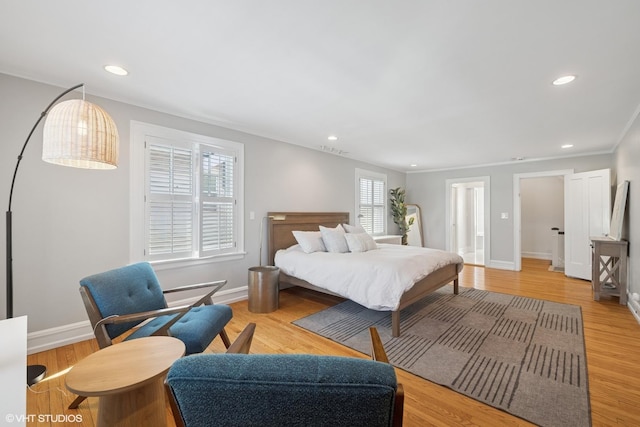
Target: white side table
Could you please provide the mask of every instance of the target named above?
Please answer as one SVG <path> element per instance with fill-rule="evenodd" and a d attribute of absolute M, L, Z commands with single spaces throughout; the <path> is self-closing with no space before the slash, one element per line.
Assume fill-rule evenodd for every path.
<path fill-rule="evenodd" d="M 400 235 L 381 235 L 379 236 L 373 236 L 374 241 L 378 243 L 398 244 L 398 245 L 402 244 L 402 236 Z"/>

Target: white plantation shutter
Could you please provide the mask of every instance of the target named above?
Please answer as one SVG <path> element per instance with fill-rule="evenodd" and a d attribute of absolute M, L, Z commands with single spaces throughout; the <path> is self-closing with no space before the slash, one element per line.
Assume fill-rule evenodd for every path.
<path fill-rule="evenodd" d="M 148 144 L 148 181 L 149 185 L 147 198 L 148 214 L 147 218 L 148 224 L 148 255 L 150 259 L 161 259 L 191 256 L 192 250 L 194 214 L 192 201 L 194 192 L 192 150 L 163 145 L 154 142 Z"/>
<path fill-rule="evenodd" d="M 372 200 L 372 180 L 364 178 L 360 178 L 359 183 L 360 192 L 359 211 L 358 213 L 359 223 L 368 233 L 372 234 L 373 230 L 372 224 L 373 220 L 373 210 L 371 202 Z"/>
<path fill-rule="evenodd" d="M 379 180 L 373 180 L 373 192 L 372 196 L 373 200 L 373 224 L 372 222 L 373 229 L 372 234 L 382 234 L 385 232 L 384 223 L 386 204 L 386 187 L 384 182 Z"/>
<path fill-rule="evenodd" d="M 384 176 L 366 176 L 364 171 L 360 171 L 357 176 L 358 200 L 357 210 L 358 222 L 367 232 L 374 235 L 385 233 L 386 205 L 386 180 Z"/>
<path fill-rule="evenodd" d="M 200 258 L 237 251 L 237 206 L 236 201 L 238 192 L 237 165 L 237 153 L 232 149 L 227 149 L 201 143 L 146 137 L 146 155 L 147 186 L 145 195 L 146 229 L 147 235 L 145 253 L 147 260 L 165 260 L 191 258 Z"/>
<path fill-rule="evenodd" d="M 201 196 L 200 200 L 201 222 L 201 241 L 200 250 L 203 255 L 218 252 L 226 252 L 234 249 L 235 243 L 234 221 L 235 211 L 234 189 L 235 185 L 234 175 L 235 167 L 235 157 L 233 153 L 226 153 L 222 151 L 213 151 L 203 147 L 201 154 Z"/>

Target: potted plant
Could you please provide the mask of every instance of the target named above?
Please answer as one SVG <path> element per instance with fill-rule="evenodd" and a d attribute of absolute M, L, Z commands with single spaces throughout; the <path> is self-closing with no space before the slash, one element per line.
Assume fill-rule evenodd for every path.
<path fill-rule="evenodd" d="M 414 221 L 412 217 L 409 222 L 406 220 L 407 210 L 405 199 L 405 190 L 400 187 L 390 190 L 390 195 L 391 211 L 394 223 L 399 227 L 402 238 L 402 244 L 407 246 L 407 233 Z"/>

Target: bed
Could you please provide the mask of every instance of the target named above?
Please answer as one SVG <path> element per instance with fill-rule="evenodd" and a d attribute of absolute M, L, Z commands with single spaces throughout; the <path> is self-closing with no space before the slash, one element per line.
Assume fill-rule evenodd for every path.
<path fill-rule="evenodd" d="M 294 247 L 297 243 L 292 231 L 317 231 L 320 226 L 333 228 L 340 224 L 349 224 L 349 213 L 341 212 L 317 212 L 313 213 L 301 212 L 268 212 L 268 260 L 270 265 L 275 265 L 276 253 L 280 250 L 296 251 Z M 463 260 L 455 254 L 445 253 L 451 255 L 451 262 L 433 269 L 428 275 L 416 281 L 400 294 L 399 299 L 386 308 L 383 305 L 369 308 L 391 311 L 392 333 L 394 337 L 400 336 L 400 311 L 406 307 L 420 300 L 441 287 L 453 282 L 453 293 L 458 294 L 458 273 L 462 270 Z M 335 292 L 319 285 L 285 273 L 281 267 L 279 278 L 280 286 L 298 286 L 320 292 L 348 298 L 342 291 Z M 386 246 L 396 246 L 387 250 L 397 251 L 403 248 L 393 245 L 387 245 L 379 244 L 380 249 Z M 335 254 L 339 256 L 345 254 Z"/>

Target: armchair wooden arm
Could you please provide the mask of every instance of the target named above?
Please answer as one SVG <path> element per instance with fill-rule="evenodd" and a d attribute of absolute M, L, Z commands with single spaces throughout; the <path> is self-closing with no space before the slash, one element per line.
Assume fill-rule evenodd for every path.
<path fill-rule="evenodd" d="M 164 290 L 163 289 L 163 294 L 166 294 L 180 292 L 211 287 L 215 288 L 211 290 L 192 305 L 193 306 L 198 306 L 204 304 L 212 304 L 211 297 L 228 282 L 225 280 L 219 280 L 219 281 L 181 286 Z"/>
<path fill-rule="evenodd" d="M 385 363 L 389 363 L 387 355 L 377 329 L 374 327 L 370 327 L 371 343 L 371 356 L 373 360 Z M 393 426 L 401 426 L 403 419 L 403 413 L 404 393 L 402 384 L 398 383 L 397 386 L 394 408 Z"/>
<path fill-rule="evenodd" d="M 179 320 L 191 309 L 192 305 L 185 305 L 163 309 L 120 315 L 115 315 L 99 320 L 95 326 L 96 330 L 110 324 L 119 324 L 137 321 L 142 321 L 166 315 L 169 315 L 179 313 L 156 330 L 152 335 L 157 336 L 167 336 L 169 328 Z"/>
<path fill-rule="evenodd" d="M 240 334 L 227 350 L 227 353 L 237 353 L 248 354 L 252 341 L 253 336 L 255 331 L 256 325 L 255 323 L 249 323 Z"/>
<path fill-rule="evenodd" d="M 192 307 L 189 305 L 183 305 L 185 306 L 180 306 L 148 311 L 143 312 L 119 315 L 114 315 L 100 320 L 95 326 L 124 323 L 135 321 L 145 320 L 165 315 L 187 312 Z"/>
<path fill-rule="evenodd" d="M 386 363 L 389 363 L 385 350 L 380 337 L 375 327 L 370 327 L 371 343 L 371 356 L 372 360 L 378 361 Z"/>

